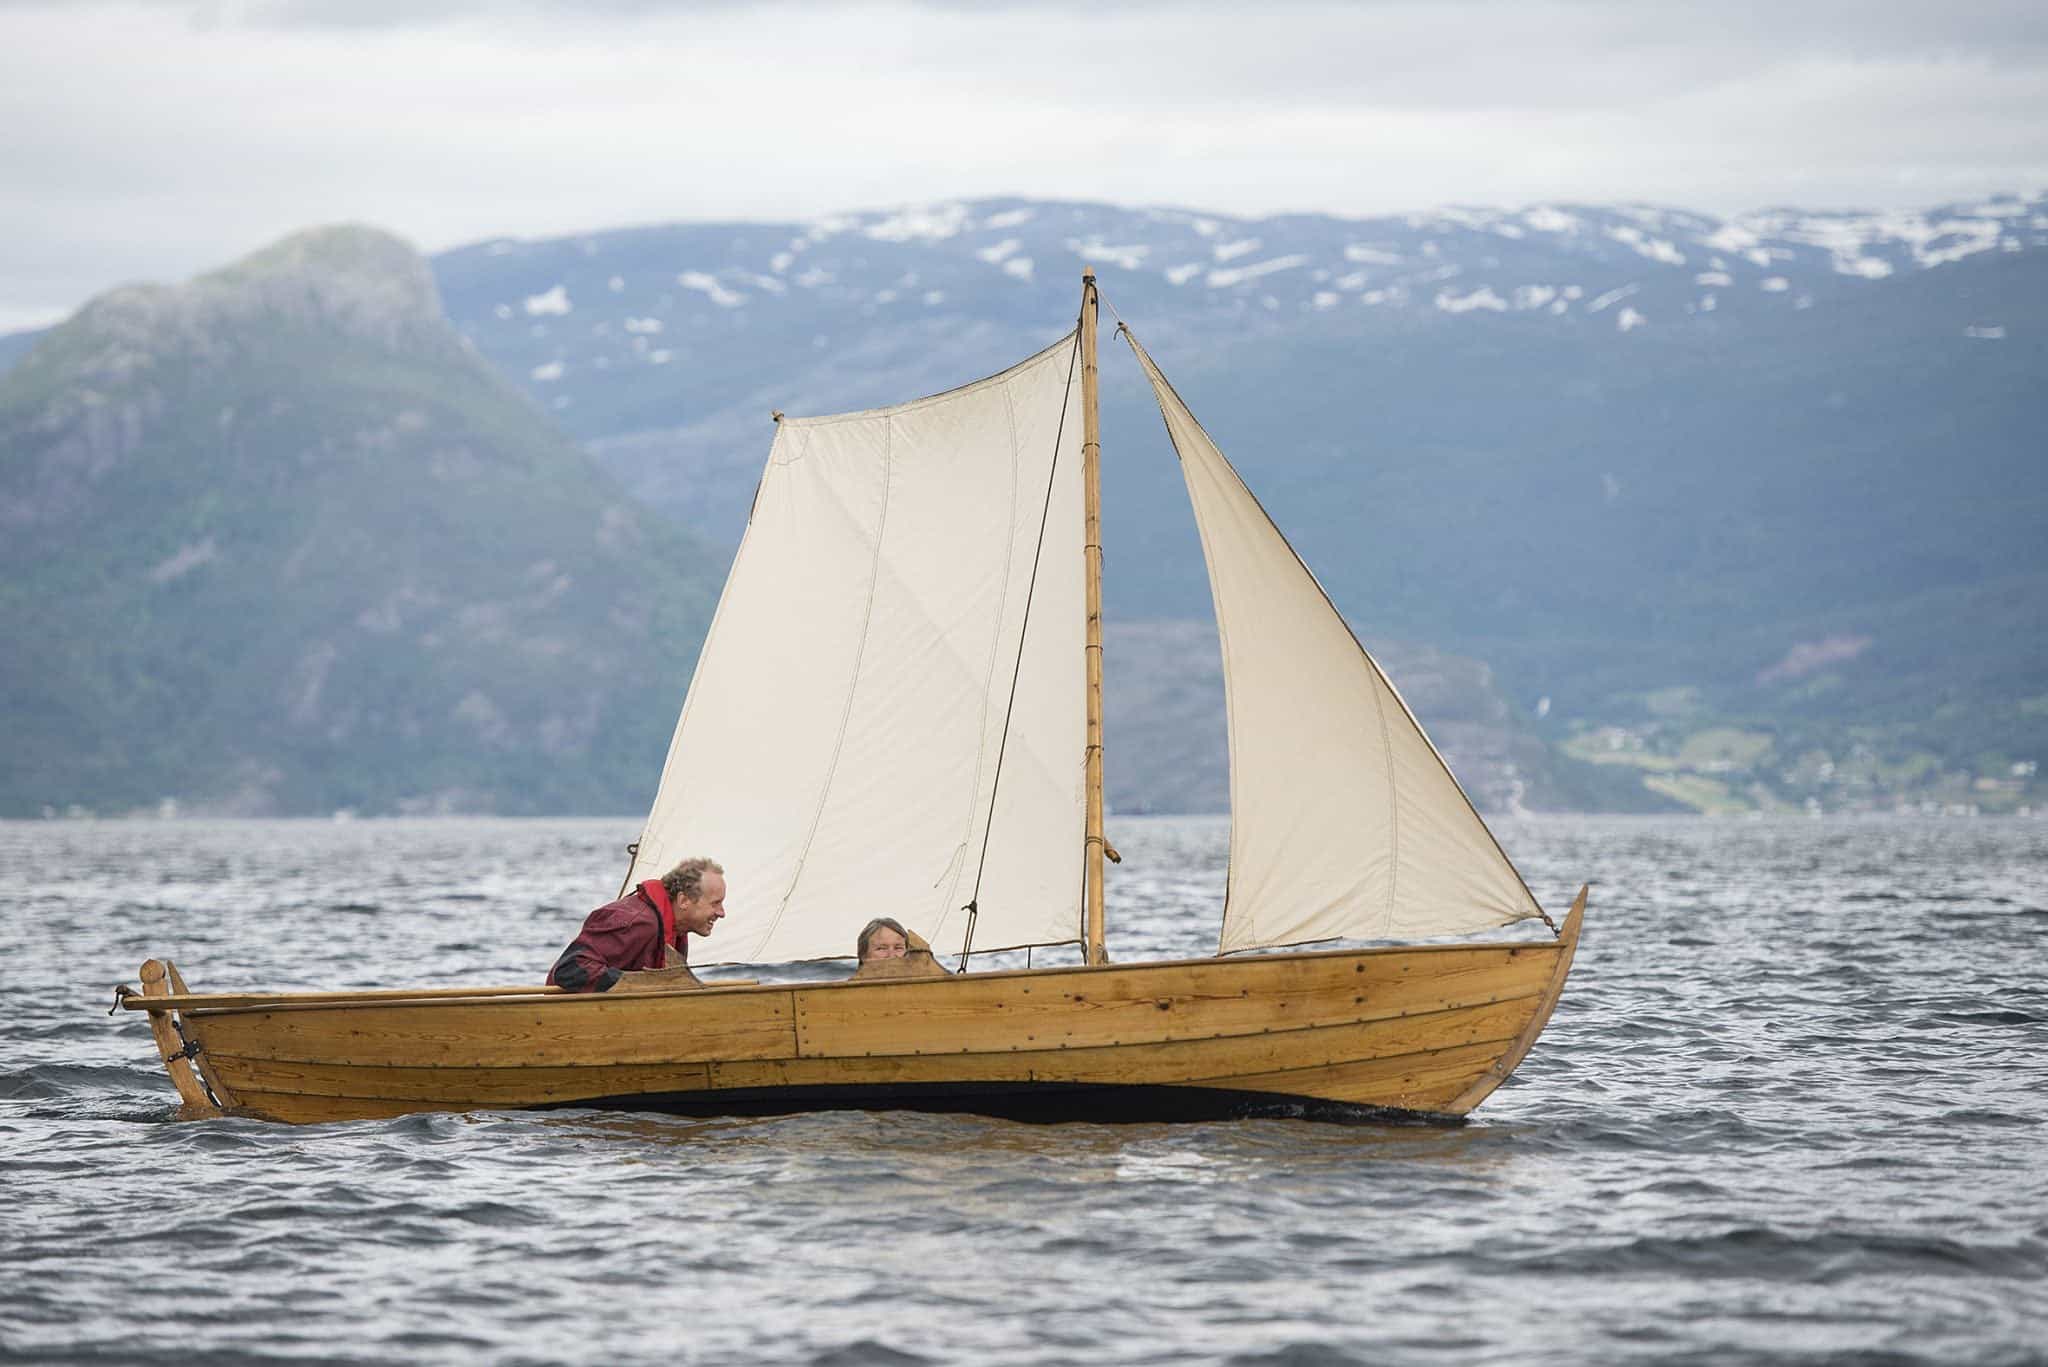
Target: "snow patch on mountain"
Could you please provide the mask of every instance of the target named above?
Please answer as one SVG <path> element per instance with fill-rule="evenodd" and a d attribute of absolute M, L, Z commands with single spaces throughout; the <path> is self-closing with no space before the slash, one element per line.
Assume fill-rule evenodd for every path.
<path fill-rule="evenodd" d="M 551 315 L 566 315 L 572 308 L 565 286 L 558 284 L 543 293 L 526 297 L 523 302 L 524 311 L 528 316 Z"/>
<path fill-rule="evenodd" d="M 1464 296 L 1455 296 L 1446 291 L 1437 293 L 1434 304 L 1438 310 L 1450 313 L 1463 313 L 1477 308 L 1503 312 L 1509 308 L 1508 302 L 1493 291 L 1490 286 L 1482 286 L 1476 290 Z"/>
<path fill-rule="evenodd" d="M 1628 246 L 1640 255 L 1667 265 L 1682 266 L 1686 264 L 1686 258 L 1671 241 L 1649 236 L 1639 228 L 1629 225 L 1610 226 L 1604 231 L 1607 237 Z"/>
<path fill-rule="evenodd" d="M 956 236 L 973 224 L 973 212 L 967 204 L 958 202 L 905 208 L 862 228 L 862 235 L 874 240 L 900 243 L 943 240 Z"/>
<path fill-rule="evenodd" d="M 1574 215 L 1549 206 L 1539 206 L 1522 212 L 1521 221 L 1531 229 L 1549 234 L 1562 234 L 1577 233 L 1582 221 Z"/>
<path fill-rule="evenodd" d="M 715 304 L 724 308 L 738 307 L 746 303 L 746 296 L 725 288 L 713 274 L 699 271 L 684 271 L 676 276 L 676 283 L 687 289 L 702 293 Z"/>
<path fill-rule="evenodd" d="M 1098 237 L 1067 239 L 1065 245 L 1083 261 L 1089 263 L 1102 262 L 1126 270 L 1135 271 L 1141 269 L 1151 247 L 1142 244 L 1125 246 L 1110 245 Z"/>
<path fill-rule="evenodd" d="M 1205 282 L 1212 288 L 1223 288 L 1233 286 L 1279 272 L 1296 269 L 1309 263 L 1311 258 L 1304 254 L 1296 254 L 1268 260 L 1239 268 L 1210 271 Z"/>
<path fill-rule="evenodd" d="M 1588 313 L 1599 313 L 1612 305 L 1638 293 L 1643 286 L 1639 283 L 1632 283 L 1605 292 L 1593 299 L 1587 306 Z"/>

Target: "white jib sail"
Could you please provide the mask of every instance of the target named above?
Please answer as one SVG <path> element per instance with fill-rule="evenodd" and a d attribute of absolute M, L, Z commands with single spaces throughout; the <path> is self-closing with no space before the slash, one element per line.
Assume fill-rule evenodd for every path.
<path fill-rule="evenodd" d="M 1400 697 L 1350 630 L 1321 587 L 1135 339 L 1125 330 L 1159 402 L 1188 487 L 1207 562 L 1222 648 L 1228 716 L 1232 830 L 1221 952 L 1341 938 L 1408 939 L 1468 932 L 1540 916 L 1536 903 Z"/>
<path fill-rule="evenodd" d="M 972 946 L 981 951 L 1079 939 L 1084 816 L 1085 685 L 1080 374 L 1072 335 L 1010 370 L 963 388 L 887 409 L 780 422 L 747 529 L 690 686 L 630 877 L 654 878 L 683 856 L 711 855 L 727 870 L 727 915 L 710 940 L 692 944 L 694 962 L 774 962 L 853 955 L 857 933 L 872 916 L 894 916 L 944 955 L 960 951 L 987 836 Z"/>

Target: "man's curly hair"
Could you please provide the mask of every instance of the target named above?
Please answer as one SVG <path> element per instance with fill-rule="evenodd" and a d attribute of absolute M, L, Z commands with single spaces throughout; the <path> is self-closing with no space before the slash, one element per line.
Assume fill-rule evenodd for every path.
<path fill-rule="evenodd" d="M 672 901 L 695 902 L 700 897 L 703 875 L 708 872 L 723 875 L 724 871 L 720 864 L 709 858 L 700 856 L 683 859 L 659 880 Z"/>

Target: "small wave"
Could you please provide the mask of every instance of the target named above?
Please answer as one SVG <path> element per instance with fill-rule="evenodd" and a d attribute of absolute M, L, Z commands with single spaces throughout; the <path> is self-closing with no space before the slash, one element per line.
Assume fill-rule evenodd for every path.
<path fill-rule="evenodd" d="M 1727 1195 L 1727 1189 L 1714 1184 L 1694 1179 L 1672 1179 L 1652 1182 L 1644 1187 L 1643 1191 L 1665 1196 L 1692 1198 L 1719 1199 Z"/>
<path fill-rule="evenodd" d="M 2036 1128 L 2046 1123 L 2040 1117 L 2024 1116 L 2002 1111 L 1981 1109 L 1960 1109 L 1945 1113 L 1941 1118 L 1942 1123 L 1952 1125 L 1984 1125 L 2021 1128 Z"/>
<path fill-rule="evenodd" d="M 814 1367 L 907 1367 L 937 1361 L 937 1359 L 898 1349 L 871 1339 L 863 1339 L 847 1345 L 826 1350 L 810 1359 Z"/>
<path fill-rule="evenodd" d="M 1702 1152 L 1739 1143 L 1770 1143 L 1783 1136 L 1729 1111 L 1700 1110 L 1641 1116 L 1628 1120 L 1611 1117 L 1568 1121 L 1541 1129 L 1531 1137 L 1554 1142 L 1573 1150 L 1583 1147 L 1614 1151 Z"/>
<path fill-rule="evenodd" d="M 0 1099 L 27 1101 L 32 1100 L 51 1100 L 73 1095 L 104 1096 L 109 1092 L 132 1089 L 146 1074 L 135 1068 L 68 1064 L 44 1064 L 17 1071 L 0 1073 Z"/>
<path fill-rule="evenodd" d="M 1932 1019 L 1957 1023 L 1976 1024 L 2021 1025 L 2040 1023 L 2045 1018 L 2026 1012 L 2008 1009 L 1976 1012 L 1941 1012 L 1934 1015 Z"/>
<path fill-rule="evenodd" d="M 464 1335 L 437 1333 L 411 1332 L 391 1335 L 380 1340 L 377 1347 L 399 1350 L 401 1356 L 407 1356 L 440 1352 L 455 1352 L 470 1356 L 474 1360 L 494 1353 L 502 1346 L 490 1340 Z"/>
<path fill-rule="evenodd" d="M 1374 1360 L 1333 1344 L 1312 1342 L 1294 1342 L 1267 1352 L 1234 1355 L 1223 1360 L 1229 1367 L 1356 1367 Z M 1427 1347 L 1439 1352 L 1451 1346 L 1441 1341 L 1433 1341 Z"/>
<path fill-rule="evenodd" d="M 1650 1236 L 1607 1248 L 1553 1251 L 1523 1259 L 1493 1260 L 1498 1271 L 1618 1276 L 1669 1273 L 1698 1278 L 1797 1279 L 1823 1285 L 1868 1276 L 1965 1276 L 2028 1280 L 2048 1273 L 2048 1247 L 2031 1239 L 2011 1245 L 1976 1245 L 1949 1238 L 1837 1232 L 1801 1236 L 1770 1228 L 1743 1227 L 1712 1235 L 1693 1237 Z"/>

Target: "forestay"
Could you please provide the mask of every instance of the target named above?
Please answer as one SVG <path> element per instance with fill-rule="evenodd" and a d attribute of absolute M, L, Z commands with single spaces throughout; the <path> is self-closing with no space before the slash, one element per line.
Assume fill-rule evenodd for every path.
<path fill-rule="evenodd" d="M 1410 939 L 1490 928 L 1543 914 L 1398 694 L 1334 608 L 1324 591 L 1144 351 L 1124 330 L 1154 390 L 1183 469 L 1206 557 L 1222 647 L 1228 719 L 1232 828 L 1222 952 L 1340 938 Z"/>
<path fill-rule="evenodd" d="M 727 869 L 729 917 L 692 954 L 698 962 L 770 962 L 852 955 L 856 933 L 871 916 L 893 915 L 948 955 L 961 949 L 986 837 L 975 950 L 1071 942 L 1080 936 L 1085 680 L 1079 374 L 1072 335 L 1010 370 L 960 389 L 888 409 L 780 422 L 750 520 L 694 675 L 630 877 L 654 878 L 684 855 L 711 854 Z"/>

